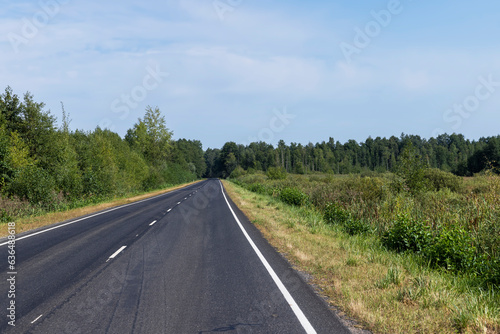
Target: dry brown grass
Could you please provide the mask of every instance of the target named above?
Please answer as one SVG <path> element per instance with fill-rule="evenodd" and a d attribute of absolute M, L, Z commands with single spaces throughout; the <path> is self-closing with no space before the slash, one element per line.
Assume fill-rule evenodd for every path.
<path fill-rule="evenodd" d="M 119 199 L 104 203 L 83 207 L 61 212 L 54 212 L 34 217 L 30 217 L 17 221 L 16 222 L 16 233 L 20 233 L 49 225 L 54 223 L 72 219 L 107 209 L 126 204 L 131 203 L 162 194 L 173 191 L 201 181 L 193 182 L 165 189 L 147 193 L 132 197 Z M 3 228 L 0 232 L 0 237 L 3 237 L 7 235 L 7 228 Z"/>

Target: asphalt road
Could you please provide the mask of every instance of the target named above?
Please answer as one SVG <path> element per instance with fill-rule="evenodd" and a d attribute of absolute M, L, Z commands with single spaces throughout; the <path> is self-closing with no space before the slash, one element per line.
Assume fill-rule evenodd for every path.
<path fill-rule="evenodd" d="M 0 272 L 3 277 L 0 281 L 0 302 L 1 308 L 0 333 L 176 333 L 349 333 L 327 306 L 277 252 L 262 237 L 259 232 L 223 193 L 220 180 L 208 180 L 151 199 L 54 225 L 39 230 L 17 235 L 15 274 L 9 274 L 7 239 L 0 240 Z M 9 324 L 9 314 L 15 314 L 15 327 Z M 16 310 L 7 310 L 12 300 Z"/>

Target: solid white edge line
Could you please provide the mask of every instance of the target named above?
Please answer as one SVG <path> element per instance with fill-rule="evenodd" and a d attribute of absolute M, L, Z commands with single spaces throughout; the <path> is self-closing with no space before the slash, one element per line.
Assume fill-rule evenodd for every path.
<path fill-rule="evenodd" d="M 126 207 L 144 202 L 162 196 L 178 191 L 182 190 L 184 188 L 181 188 L 162 194 L 149 198 L 135 202 L 115 207 L 105 211 L 88 216 L 72 221 L 39 231 L 22 237 L 16 238 L 16 242 L 20 240 L 24 239 L 53 230 L 62 227 L 76 223 L 81 221 L 101 215 L 107 213 Z M 0 244 L 2 246 L 9 244 L 9 240 L 5 242 Z"/>
<path fill-rule="evenodd" d="M 40 315 L 35 319 L 30 323 L 32 324 L 34 323 L 41 318 L 43 314 Z"/>
<path fill-rule="evenodd" d="M 242 231 L 244 235 L 267 270 L 271 276 L 277 286 L 285 298 L 307 334 L 315 334 L 317 333 L 308 320 L 300 308 L 286 288 L 265 258 L 248 234 L 233 210 L 224 192 L 223 186 L 221 181 L 219 180 L 223 196 L 235 220 L 239 226 Z"/>
<path fill-rule="evenodd" d="M 114 259 L 118 254 L 124 250 L 127 246 L 123 246 L 121 247 L 114 253 L 108 258 L 108 262 L 110 259 Z"/>
<path fill-rule="evenodd" d="M 153 222 L 148 225 L 150 226 L 154 225 L 157 221 L 155 219 Z"/>

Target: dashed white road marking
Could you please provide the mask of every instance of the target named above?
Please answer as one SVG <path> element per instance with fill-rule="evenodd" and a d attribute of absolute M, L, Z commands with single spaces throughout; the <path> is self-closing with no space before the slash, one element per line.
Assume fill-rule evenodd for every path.
<path fill-rule="evenodd" d="M 172 209 L 171 208 L 167 210 L 167 213 L 171 211 Z"/>
<path fill-rule="evenodd" d="M 40 315 L 35 319 L 30 323 L 32 324 L 34 323 L 41 318 L 43 314 Z"/>
<path fill-rule="evenodd" d="M 177 202 L 177 205 L 181 204 L 181 202 Z"/>
<path fill-rule="evenodd" d="M 142 200 L 135 202 L 119 206 L 100 212 L 84 217 L 78 218 L 78 219 L 54 226 L 54 227 L 49 228 L 36 232 L 20 237 L 16 238 L 16 242 L 17 241 L 28 238 L 60 228 L 69 225 L 91 218 L 111 212 L 117 210 L 130 206 L 134 205 L 170 194 L 180 191 L 181 189 L 170 191 L 165 193 Z M 0 243 L 0 246 L 3 246 L 9 244 L 9 241 L 5 241 L 7 242 Z"/>
<path fill-rule="evenodd" d="M 106 262 L 108 262 L 110 260 L 115 258 L 118 254 L 124 250 L 127 246 L 123 246 L 121 247 L 114 253 L 110 256 Z"/>
<path fill-rule="evenodd" d="M 150 226 L 154 225 L 157 221 L 155 220 L 148 225 Z"/>

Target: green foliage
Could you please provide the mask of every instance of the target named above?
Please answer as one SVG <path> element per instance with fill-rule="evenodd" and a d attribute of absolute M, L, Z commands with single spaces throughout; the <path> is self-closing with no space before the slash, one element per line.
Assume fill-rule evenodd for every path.
<path fill-rule="evenodd" d="M 83 186 L 82 173 L 78 164 L 78 156 L 73 145 L 72 146 L 70 135 L 68 132 L 58 132 L 55 136 L 54 149 L 54 153 L 50 159 L 50 163 L 47 163 L 47 169 L 54 177 L 56 185 L 56 190 L 63 193 L 65 197 L 72 200 L 79 198 L 83 192 Z"/>
<path fill-rule="evenodd" d="M 270 167 L 267 172 L 266 174 L 269 179 L 274 180 L 283 180 L 287 178 L 287 173 L 284 167 Z"/>
<path fill-rule="evenodd" d="M 237 179 L 240 184 L 252 191 L 281 198 L 290 188 L 298 190 L 310 199 L 310 203 L 323 214 L 324 223 L 338 226 L 348 234 L 355 235 L 371 232 L 380 237 L 382 245 L 392 251 L 413 253 L 420 257 L 423 264 L 459 275 L 466 275 L 471 281 L 480 286 L 500 286 L 500 242 L 498 222 L 500 215 L 500 177 L 493 174 L 486 174 L 472 178 L 462 179 L 445 172 L 428 169 L 424 175 L 428 175 L 428 188 L 417 193 L 406 191 L 391 191 L 391 187 L 394 183 L 393 177 L 401 178 L 392 174 L 380 174 L 376 176 L 362 177 L 355 175 L 312 174 L 305 176 L 289 174 L 286 180 L 271 180 L 262 173 L 244 175 Z M 412 298 L 416 291 L 402 291 L 403 298 Z M 403 179 L 403 187 L 407 186 Z"/>
<path fill-rule="evenodd" d="M 267 187 L 266 185 L 259 183 L 255 183 L 247 186 L 247 189 L 253 192 L 255 192 L 261 194 L 273 196 L 273 188 Z"/>
<path fill-rule="evenodd" d="M 101 198 L 112 193 L 115 183 L 108 177 L 113 175 L 105 169 L 99 167 L 95 168 L 89 167 L 83 173 L 82 182 L 83 184 L 84 194 L 90 197 L 96 197 Z"/>
<path fill-rule="evenodd" d="M 161 113 L 158 107 L 154 108 L 154 109 L 148 106 L 143 119 L 139 118 L 138 123 L 135 124 L 133 129 L 129 129 L 125 139 L 135 149 L 139 150 L 149 162 L 156 166 L 158 166 L 166 162 L 172 145 L 171 142 L 172 133 L 166 126 L 165 118 Z"/>
<path fill-rule="evenodd" d="M 288 187 L 283 189 L 282 189 L 279 195 L 280 200 L 287 204 L 297 206 L 301 206 L 305 205 L 308 201 L 309 199 L 307 195 L 298 189 L 293 187 Z"/>
<path fill-rule="evenodd" d="M 221 150 L 209 149 L 205 152 L 205 159 L 208 167 L 205 176 L 228 177 L 235 164 L 248 171 L 249 169 L 268 171 L 270 167 L 282 166 L 287 173 L 304 174 L 309 175 L 318 172 L 340 174 L 350 174 L 355 173 L 372 177 L 377 173 L 396 172 L 402 177 L 401 189 L 417 193 L 427 188 L 426 180 L 422 175 L 421 170 L 430 167 L 461 175 L 471 175 L 488 168 L 500 173 L 500 136 L 483 138 L 478 141 L 470 141 L 458 134 L 443 134 L 434 138 L 426 139 L 416 136 L 402 134 L 399 138 L 394 136 L 387 138 L 367 138 L 365 142 L 350 140 L 345 143 L 335 142 L 332 137 L 326 142 L 305 145 L 294 143 L 287 145 L 281 140 L 277 147 L 261 142 L 244 146 L 231 142 L 226 143 Z M 229 153 L 233 153 L 235 160 L 231 160 L 231 164 L 226 164 Z"/>
<path fill-rule="evenodd" d="M 446 188 L 454 192 L 460 192 L 463 188 L 463 179 L 451 173 L 447 172 L 434 168 L 430 169 L 425 169 L 424 174 L 424 178 L 428 181 L 427 184 L 429 189 L 434 191 L 438 191 Z"/>
<path fill-rule="evenodd" d="M 481 260 L 473 241 L 468 232 L 459 228 L 445 228 L 435 237 L 425 250 L 425 255 L 433 265 L 445 268 L 452 271 L 473 272 L 482 265 Z"/>
<path fill-rule="evenodd" d="M 421 222 L 413 221 L 405 217 L 401 217 L 381 236 L 382 244 L 389 249 L 399 252 L 412 251 L 412 252 L 421 253 L 427 248 L 432 241 L 433 236 L 429 226 Z"/>
<path fill-rule="evenodd" d="M 352 236 L 355 235 L 362 234 L 370 231 L 369 225 L 359 220 L 354 219 L 350 219 L 343 223 L 343 230 L 348 234 Z"/>
<path fill-rule="evenodd" d="M 55 117 L 43 110 L 45 104 L 35 102 L 32 95 L 27 92 L 21 100 L 8 86 L 4 93 L 0 95 L 0 188 L 4 206 L 0 219 L 14 219 L 18 216 L 46 210 L 65 209 L 145 190 L 160 188 L 169 184 L 176 184 L 195 180 L 205 172 L 206 164 L 201 142 L 182 139 L 173 143 L 171 139 L 172 133 L 167 129 L 164 118 L 158 108 L 147 107 L 145 114 L 127 133 L 125 140 L 110 130 L 98 128 L 90 132 L 76 131 L 72 132 L 69 127 L 70 119 L 63 106 L 63 119 L 59 130 L 55 125 Z"/>
<path fill-rule="evenodd" d="M 405 184 L 407 188 L 410 192 L 415 193 L 425 190 L 428 186 L 427 185 L 427 180 L 425 179 L 427 164 L 423 160 L 411 143 L 403 149 L 403 151 L 399 157 L 395 172 L 399 176 L 403 179 Z"/>
<path fill-rule="evenodd" d="M 148 175 L 143 181 L 143 182 L 142 186 L 144 190 L 153 190 L 158 188 L 164 183 L 164 179 L 161 173 L 158 169 L 158 168 L 154 167 L 150 166 L 152 167 L 149 167 L 149 171 Z"/>
<path fill-rule="evenodd" d="M 20 136 L 17 132 L 11 132 L 7 150 L 6 154 L 4 158 L 4 162 L 9 169 L 14 171 L 25 167 L 29 165 L 34 164 L 34 159 L 30 155 L 30 151 L 28 146 Z"/>
<path fill-rule="evenodd" d="M 46 171 L 34 165 L 29 165 L 22 168 L 18 171 L 16 173 L 8 188 L 10 193 L 22 199 L 27 199 L 30 203 L 44 206 L 48 206 L 53 202 L 55 183 L 53 177 Z"/>
<path fill-rule="evenodd" d="M 402 275 L 401 271 L 397 268 L 396 267 L 393 267 L 389 268 L 387 273 L 385 277 L 381 280 L 376 283 L 376 287 L 381 289 L 385 289 L 391 285 L 394 285 L 399 286 L 401 283 L 402 278 L 401 280 Z"/>
<path fill-rule="evenodd" d="M 484 145 L 481 149 L 477 150 L 472 156 L 470 156 L 467 162 L 468 172 L 467 174 L 470 175 L 486 170 L 491 170 L 500 175 L 500 137 L 493 137 L 485 140 Z"/>
<path fill-rule="evenodd" d="M 242 167 L 238 166 L 231 172 L 230 178 L 233 179 L 240 177 L 246 174 L 246 172 Z"/>
<path fill-rule="evenodd" d="M 328 203 L 323 210 L 323 217 L 324 221 L 328 224 L 336 224 L 342 226 L 343 230 L 350 235 L 356 235 L 368 232 L 370 230 L 369 225 L 365 223 L 360 220 L 355 219 L 351 216 L 349 212 L 336 203 Z"/>
<path fill-rule="evenodd" d="M 496 257 L 498 258 L 493 258 L 488 261 L 484 261 L 482 267 L 480 268 L 481 270 L 479 278 L 480 277 L 484 277 L 485 283 L 489 284 L 493 286 L 500 287 L 500 257 Z"/>
<path fill-rule="evenodd" d="M 431 266 L 443 268 L 450 271 L 460 273 L 467 273 L 480 278 L 487 284 L 499 285 L 500 281 L 500 267 L 498 259 L 490 258 L 485 254 L 480 252 L 471 236 L 469 232 L 461 228 L 455 227 L 448 227 L 432 232 L 429 226 L 420 222 L 410 220 L 405 217 L 401 217 L 382 235 L 381 239 L 384 246 L 397 252 L 413 252 L 421 255 Z"/>
<path fill-rule="evenodd" d="M 192 140 L 180 139 L 172 143 L 173 145 L 171 155 L 169 158 L 169 161 L 188 167 L 191 172 L 196 174 L 197 178 L 201 178 L 207 169 L 207 165 L 205 160 L 204 153 L 201 142 L 197 140 Z"/>
<path fill-rule="evenodd" d="M 227 176 L 232 175 L 233 171 L 238 167 L 237 162 L 237 160 L 234 153 L 232 152 L 230 152 L 224 161 L 225 170 L 224 175 Z"/>
<path fill-rule="evenodd" d="M 323 211 L 323 216 L 326 223 L 331 224 L 344 224 L 350 220 L 351 218 L 349 212 L 336 203 L 328 203 L 325 207 Z"/>
<path fill-rule="evenodd" d="M 181 165 L 173 163 L 168 163 L 162 170 L 163 183 L 160 183 L 156 185 L 155 189 L 161 188 L 164 185 L 181 183 L 190 182 L 196 180 L 196 175 L 188 169 Z"/>

